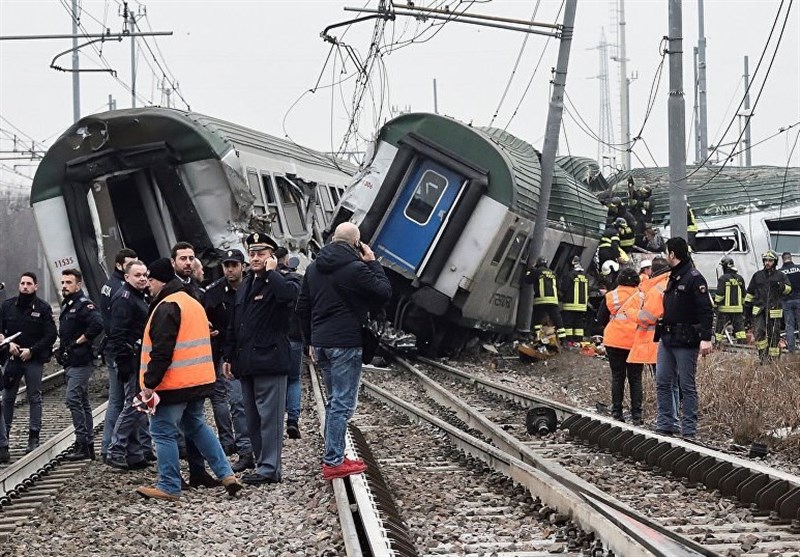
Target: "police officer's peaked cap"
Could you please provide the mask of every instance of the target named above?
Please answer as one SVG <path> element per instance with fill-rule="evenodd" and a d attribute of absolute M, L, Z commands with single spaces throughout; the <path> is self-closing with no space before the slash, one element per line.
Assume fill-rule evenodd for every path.
<path fill-rule="evenodd" d="M 222 263 L 233 262 L 244 263 L 245 259 L 244 254 L 238 249 L 230 249 L 225 251 L 223 256 Z"/>
<path fill-rule="evenodd" d="M 277 247 L 277 243 L 272 238 L 265 234 L 256 232 L 247 236 L 244 243 L 249 251 L 260 251 L 266 249 L 270 249 L 275 250 Z"/>
<path fill-rule="evenodd" d="M 161 258 L 148 265 L 148 276 L 163 283 L 167 283 L 176 277 L 175 271 L 171 261 L 169 258 Z"/>

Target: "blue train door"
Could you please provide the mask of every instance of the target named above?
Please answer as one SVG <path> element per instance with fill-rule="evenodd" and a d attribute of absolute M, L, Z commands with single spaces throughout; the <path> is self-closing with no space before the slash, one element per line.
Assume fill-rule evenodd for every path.
<path fill-rule="evenodd" d="M 389 260 L 412 273 L 417 271 L 452 207 L 465 181 L 464 177 L 441 165 L 426 159 L 417 159 L 390 213 L 384 223 L 373 245 L 376 255 Z"/>

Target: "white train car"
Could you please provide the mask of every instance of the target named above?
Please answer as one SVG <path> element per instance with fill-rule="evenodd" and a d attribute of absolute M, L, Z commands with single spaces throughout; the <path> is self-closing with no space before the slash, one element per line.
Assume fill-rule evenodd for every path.
<path fill-rule="evenodd" d="M 242 246 L 241 239 L 251 231 L 265 232 L 302 257 L 321 246 L 322 235 L 340 195 L 356 170 L 353 165 L 292 143 L 235 124 L 204 115 L 172 109 L 153 107 L 112 111 L 84 117 L 65 132 L 47 152 L 35 175 L 31 193 L 31 203 L 52 276 L 58 281 L 62 268 L 79 267 L 90 295 L 96 296 L 112 268 L 115 254 L 122 247 L 132 248 L 147 263 L 169 254 L 170 247 L 177 241 L 191 241 L 206 266 L 215 271 L 218 265 L 217 251 Z"/>

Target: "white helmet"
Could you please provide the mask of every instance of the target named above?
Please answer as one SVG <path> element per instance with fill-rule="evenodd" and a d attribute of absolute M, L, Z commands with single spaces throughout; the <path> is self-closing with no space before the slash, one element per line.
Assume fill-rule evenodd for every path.
<path fill-rule="evenodd" d="M 639 266 L 640 267 L 640 271 L 646 268 L 648 268 L 652 267 L 652 261 L 650 260 L 644 259 L 646 260 L 642 260 Z"/>
<path fill-rule="evenodd" d="M 613 272 L 617 272 L 619 269 L 619 264 L 612 260 L 607 260 L 602 264 L 601 271 L 602 276 L 608 276 Z"/>

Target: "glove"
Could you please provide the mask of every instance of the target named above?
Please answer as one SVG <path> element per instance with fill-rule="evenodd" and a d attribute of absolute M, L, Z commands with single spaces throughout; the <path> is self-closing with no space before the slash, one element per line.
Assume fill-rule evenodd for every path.
<path fill-rule="evenodd" d="M 131 377 L 135 375 L 135 359 L 130 356 L 121 356 L 114 359 L 117 366 L 117 373 L 119 381 L 124 384 L 128 382 Z"/>

